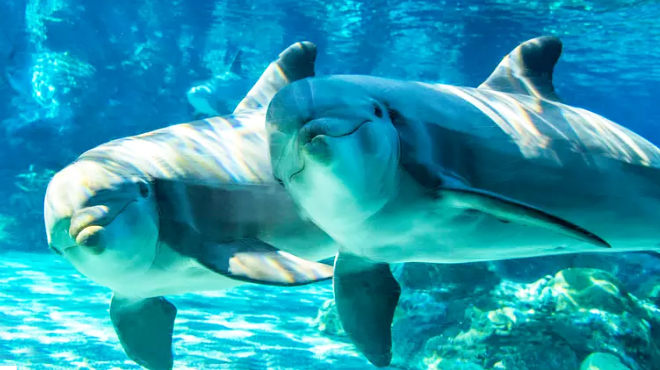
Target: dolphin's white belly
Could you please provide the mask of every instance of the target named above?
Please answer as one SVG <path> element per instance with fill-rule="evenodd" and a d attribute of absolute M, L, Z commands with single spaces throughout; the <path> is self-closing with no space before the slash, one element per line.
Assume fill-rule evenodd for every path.
<path fill-rule="evenodd" d="M 246 284 L 245 282 L 229 278 L 212 271 L 202 265 L 193 258 L 181 255 L 166 245 L 162 245 L 161 250 L 153 266 L 138 279 L 122 280 L 117 279 L 103 282 L 104 285 L 122 296 L 144 298 L 182 294 L 195 292 L 223 290 Z"/>

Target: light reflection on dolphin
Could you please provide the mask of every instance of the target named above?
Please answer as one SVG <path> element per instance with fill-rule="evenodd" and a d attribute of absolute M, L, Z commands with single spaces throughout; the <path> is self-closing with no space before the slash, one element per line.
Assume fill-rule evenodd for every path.
<path fill-rule="evenodd" d="M 109 315 L 126 354 L 140 365 L 152 370 L 171 369 L 173 365 L 172 333 L 177 309 L 162 296 L 189 292 L 225 289 L 256 280 L 287 286 L 306 284 L 331 278 L 332 266 L 312 261 L 334 256 L 335 247 L 331 238 L 309 221 L 301 217 L 289 195 L 273 180 L 264 124 L 267 105 L 275 92 L 292 81 L 313 75 L 317 47 L 305 41 L 290 46 L 269 66 L 232 115 L 172 126 L 140 135 L 112 141 L 85 152 L 74 162 L 55 175 L 49 184 L 45 198 L 45 224 L 49 247 L 69 261 L 82 274 L 113 291 Z"/>
<path fill-rule="evenodd" d="M 459 263 L 582 252 L 657 250 L 660 242 L 660 149 L 631 131 L 594 113 L 561 103 L 552 84 L 553 69 L 562 51 L 562 42 L 554 37 L 541 37 L 524 42 L 503 59 L 491 76 L 478 88 L 463 87 L 351 75 L 307 78 L 289 85 L 276 94 L 269 105 L 266 124 L 270 137 L 271 159 L 275 175 L 312 220 L 341 245 L 335 262 L 334 293 L 341 324 L 358 349 L 376 366 L 388 366 L 391 361 L 391 320 L 401 292 L 387 264 L 405 262 Z"/>

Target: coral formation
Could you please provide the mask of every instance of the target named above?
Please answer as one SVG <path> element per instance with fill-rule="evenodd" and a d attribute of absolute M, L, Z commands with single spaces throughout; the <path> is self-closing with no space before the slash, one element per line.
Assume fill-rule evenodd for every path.
<path fill-rule="evenodd" d="M 485 263 L 465 265 L 434 265 L 410 264 L 393 267 L 394 272 L 404 288 L 393 325 L 394 363 L 406 369 L 475 370 L 648 370 L 660 368 L 660 350 L 656 343 L 659 339 L 660 312 L 651 302 L 640 299 L 629 293 L 620 281 L 609 272 L 592 268 L 567 268 L 531 283 L 519 283 L 497 278 Z M 317 328 L 332 335 L 344 335 L 331 299 L 324 304 L 317 319 Z M 428 281 L 436 281 L 435 286 Z"/>

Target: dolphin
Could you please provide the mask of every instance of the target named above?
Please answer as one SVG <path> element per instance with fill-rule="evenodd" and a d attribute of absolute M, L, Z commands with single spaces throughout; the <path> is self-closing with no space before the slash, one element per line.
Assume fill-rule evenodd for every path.
<path fill-rule="evenodd" d="M 126 354 L 139 365 L 152 370 L 173 369 L 172 332 L 177 309 L 162 296 L 198 291 L 221 290 L 254 281 L 267 281 L 272 285 L 293 286 L 331 279 L 333 266 L 304 259 L 317 261 L 334 256 L 337 248 L 330 237 L 310 221 L 302 217 L 288 193 L 273 180 L 265 128 L 265 114 L 268 103 L 276 91 L 292 81 L 314 75 L 315 44 L 304 42 L 291 45 L 267 69 L 231 115 L 167 127 L 140 135 L 111 141 L 88 151 L 53 176 L 46 191 L 44 210 L 45 226 L 49 248 L 66 259 L 83 275 L 113 291 L 109 312 L 113 326 Z"/>
<path fill-rule="evenodd" d="M 196 82 L 186 93 L 186 97 L 189 104 L 193 107 L 195 116 L 203 116 L 203 118 L 231 113 L 231 103 L 236 104 L 235 98 L 227 93 L 245 92 L 249 86 L 245 77 L 246 73 L 243 67 L 242 60 L 242 51 L 238 50 L 230 62 L 228 70 L 223 73 L 216 75 L 205 81 Z M 227 52 L 225 60 L 229 54 Z"/>
<path fill-rule="evenodd" d="M 270 103 L 266 119 L 274 176 L 288 191 L 302 210 L 340 245 L 334 266 L 333 287 L 338 313 L 344 329 L 359 351 L 375 366 L 384 367 L 391 363 L 391 321 L 401 292 L 387 265 L 404 262 L 461 263 L 570 253 L 657 250 L 660 242 L 660 149 L 637 134 L 597 114 L 562 103 L 552 84 L 553 70 L 563 50 L 561 40 L 548 36 L 527 40 L 506 56 L 483 84 L 476 88 L 353 75 L 342 75 L 306 78 L 279 90 Z"/>

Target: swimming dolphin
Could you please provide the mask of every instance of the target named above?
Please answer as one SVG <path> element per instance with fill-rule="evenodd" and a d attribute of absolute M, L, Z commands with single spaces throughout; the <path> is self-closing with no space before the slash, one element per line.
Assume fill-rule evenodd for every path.
<path fill-rule="evenodd" d="M 249 88 L 242 62 L 242 52 L 240 49 L 234 56 L 230 63 L 228 70 L 221 74 L 215 75 L 208 80 L 195 83 L 185 94 L 189 104 L 193 107 L 195 116 L 204 116 L 199 118 L 228 114 L 231 112 L 232 103 L 235 104 L 239 101 L 235 100 L 236 92 L 244 93 Z"/>
<path fill-rule="evenodd" d="M 379 368 L 391 362 L 391 320 L 401 292 L 387 264 L 403 262 L 459 263 L 582 252 L 657 250 L 660 242 L 660 149 L 627 129 L 592 112 L 561 103 L 552 83 L 553 70 L 562 50 L 562 42 L 554 37 L 541 37 L 522 43 L 503 59 L 491 76 L 477 88 L 461 87 L 353 75 L 307 78 L 281 89 L 270 102 L 266 118 L 274 174 L 309 217 L 340 244 L 334 271 L 334 293 L 340 319 L 348 336 L 369 361 Z"/>
<path fill-rule="evenodd" d="M 189 292 L 225 289 L 256 280 L 267 281 L 272 285 L 301 285 L 331 278 L 332 266 L 300 259 L 318 260 L 334 256 L 337 248 L 329 237 L 311 222 L 300 217 L 290 196 L 273 180 L 265 130 L 265 114 L 268 103 L 276 91 L 291 81 L 314 75 L 315 45 L 305 42 L 291 45 L 269 66 L 232 115 L 172 126 L 140 135 L 112 141 L 85 152 L 74 162 L 56 174 L 49 183 L 45 197 L 45 224 L 49 247 L 67 260 L 83 275 L 113 291 L 110 307 L 111 321 L 126 354 L 141 366 L 154 370 L 171 369 L 173 365 L 172 332 L 177 309 L 162 296 Z"/>

